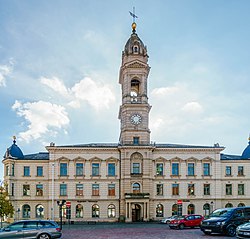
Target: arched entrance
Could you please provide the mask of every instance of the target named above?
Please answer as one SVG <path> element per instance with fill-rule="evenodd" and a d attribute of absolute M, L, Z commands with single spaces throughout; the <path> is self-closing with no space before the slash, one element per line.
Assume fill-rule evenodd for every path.
<path fill-rule="evenodd" d="M 141 206 L 138 204 L 132 204 L 132 221 L 135 222 L 141 221 L 142 217 L 141 219 Z"/>

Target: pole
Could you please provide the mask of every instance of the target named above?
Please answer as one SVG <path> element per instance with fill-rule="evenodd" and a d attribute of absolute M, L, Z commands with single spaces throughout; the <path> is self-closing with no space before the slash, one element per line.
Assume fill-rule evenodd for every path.
<path fill-rule="evenodd" d="M 51 219 L 54 220 L 54 167 L 55 165 L 53 161 L 52 166 L 52 194 L 51 201 L 52 199 L 51 204 Z"/>

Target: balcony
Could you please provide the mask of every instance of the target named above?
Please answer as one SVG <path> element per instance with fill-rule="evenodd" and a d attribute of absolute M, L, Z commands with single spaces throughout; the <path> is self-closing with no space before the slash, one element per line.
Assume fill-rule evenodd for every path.
<path fill-rule="evenodd" d="M 125 198 L 128 199 L 148 199 L 150 195 L 150 193 L 125 193 Z"/>

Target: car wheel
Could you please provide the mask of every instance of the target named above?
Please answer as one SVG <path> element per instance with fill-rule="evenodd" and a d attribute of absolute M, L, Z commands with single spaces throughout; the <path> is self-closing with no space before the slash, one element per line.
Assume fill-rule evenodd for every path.
<path fill-rule="evenodd" d="M 231 237 L 234 237 L 236 234 L 236 228 L 233 226 L 229 226 L 227 229 L 227 235 Z"/>
<path fill-rule="evenodd" d="M 50 239 L 50 236 L 46 233 L 42 233 L 44 234 L 39 235 L 38 239 Z"/>
<path fill-rule="evenodd" d="M 180 224 L 179 227 L 179 229 L 182 229 L 180 230 L 184 229 L 184 224 Z"/>

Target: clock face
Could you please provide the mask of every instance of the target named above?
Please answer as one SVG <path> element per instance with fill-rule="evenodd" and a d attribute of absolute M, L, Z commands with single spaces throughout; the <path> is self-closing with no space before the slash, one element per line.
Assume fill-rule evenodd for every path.
<path fill-rule="evenodd" d="M 136 125 L 140 124 L 142 120 L 142 119 L 141 115 L 137 114 L 135 114 L 131 116 L 131 122 Z"/>

